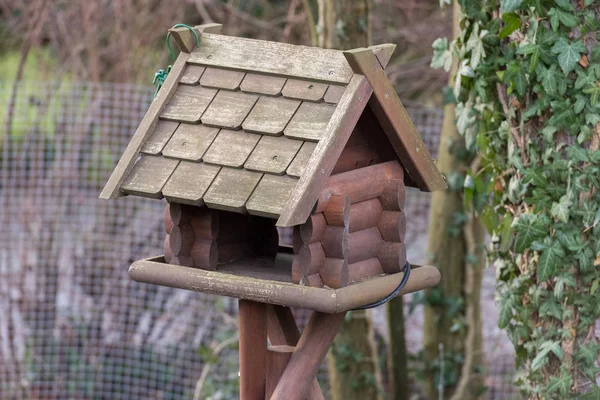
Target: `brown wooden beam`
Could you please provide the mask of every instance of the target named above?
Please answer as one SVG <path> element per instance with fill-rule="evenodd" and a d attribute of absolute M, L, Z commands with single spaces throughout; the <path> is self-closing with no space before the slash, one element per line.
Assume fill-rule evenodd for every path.
<path fill-rule="evenodd" d="M 313 312 L 311 317 L 295 349 L 287 366 L 283 372 L 272 396 L 270 400 L 304 400 L 309 393 L 310 387 L 307 383 L 313 381 L 316 377 L 319 369 L 344 319 L 346 313 L 328 314 Z"/>
<path fill-rule="evenodd" d="M 418 133 L 381 65 L 372 50 L 363 48 L 343 52 L 347 60 L 355 73 L 363 75 L 367 79 L 373 90 L 375 96 L 368 102 L 382 126 L 395 151 L 413 180 L 421 190 L 428 191 L 442 190 L 447 188 L 446 183 L 436 166 L 432 158 Z"/>
<path fill-rule="evenodd" d="M 239 300 L 239 353 L 240 375 L 240 400 L 260 400 L 265 398 L 266 378 L 267 340 L 267 304 L 245 300 Z"/>

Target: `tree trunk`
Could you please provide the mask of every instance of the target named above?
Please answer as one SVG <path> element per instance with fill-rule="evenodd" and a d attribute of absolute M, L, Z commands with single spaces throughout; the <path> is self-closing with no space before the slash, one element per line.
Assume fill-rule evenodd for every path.
<path fill-rule="evenodd" d="M 469 210 L 464 208 L 462 195 L 464 186 L 453 187 L 451 183 L 448 191 L 434 192 L 431 203 L 429 233 L 429 246 L 430 262 L 441 270 L 442 280 L 438 287 L 427 291 L 425 296 L 424 325 L 425 387 L 428 399 L 446 398 L 467 399 L 476 399 L 481 397 L 483 386 L 483 377 L 480 372 L 482 365 L 480 303 L 481 274 L 484 262 L 483 253 L 484 231 L 478 218 L 469 216 Z M 448 178 L 456 174 L 463 174 L 470 166 L 470 161 L 458 157 L 464 148 L 464 140 L 455 127 L 455 104 L 447 104 L 445 108 L 437 164 L 440 171 Z M 459 34 L 459 8 L 455 0 L 453 24 L 454 38 Z M 456 59 L 448 79 L 451 83 L 456 70 Z M 457 216 L 463 216 L 467 222 L 457 222 Z"/>
<path fill-rule="evenodd" d="M 391 300 L 387 305 L 387 313 L 389 330 L 388 365 L 388 373 L 390 384 L 390 391 L 389 400 L 405 400 L 410 398 L 409 383 L 409 378 L 407 352 L 405 337 L 405 329 L 403 307 L 403 298 L 400 296 Z"/>
<path fill-rule="evenodd" d="M 328 362 L 332 396 L 332 400 L 349 400 L 378 399 L 381 394 L 381 375 L 379 369 L 378 356 L 374 340 L 374 330 L 366 311 L 355 311 L 348 314 L 351 316 L 345 321 L 334 343 Z M 318 21 L 316 29 L 318 46 L 326 48 L 347 49 L 370 46 L 371 38 L 370 23 L 369 19 L 370 11 L 370 0 L 318 0 Z"/>

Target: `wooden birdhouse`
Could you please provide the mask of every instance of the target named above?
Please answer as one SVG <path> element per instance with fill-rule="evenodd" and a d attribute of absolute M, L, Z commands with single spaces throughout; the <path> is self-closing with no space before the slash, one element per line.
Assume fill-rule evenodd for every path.
<path fill-rule="evenodd" d="M 174 29 L 173 35 L 182 51 L 101 194 L 101 199 L 130 195 L 166 200 L 164 256 L 134 262 L 129 274 L 136 280 L 278 305 L 307 308 L 325 313 L 339 313 L 375 302 L 393 292 L 400 284 L 406 264 L 405 230 L 407 216 L 404 212 L 405 185 L 428 191 L 446 189 L 446 184 L 384 72 L 395 46 L 387 44 L 348 51 L 331 50 L 219 35 L 219 26 L 196 26 L 199 41 L 186 29 Z M 436 285 L 440 275 L 434 267 L 415 268 L 402 293 Z M 277 227 L 293 227 L 293 249 L 279 246 Z"/>

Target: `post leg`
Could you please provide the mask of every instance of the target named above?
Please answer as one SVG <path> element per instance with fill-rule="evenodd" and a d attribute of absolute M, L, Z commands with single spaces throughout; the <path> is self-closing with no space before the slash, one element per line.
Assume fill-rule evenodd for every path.
<path fill-rule="evenodd" d="M 316 377 L 319 369 L 345 317 L 345 313 L 333 314 L 329 314 L 313 312 L 308 324 L 303 332 L 287 366 L 284 371 L 270 400 L 305 400 L 311 387 L 311 383 Z"/>
<path fill-rule="evenodd" d="M 272 305 L 268 309 L 268 334 L 269 340 L 272 345 L 281 345 L 296 346 L 300 338 L 300 332 L 297 326 L 292 312 L 289 307 Z M 312 380 L 307 397 L 308 400 L 326 400 L 316 378 Z M 281 373 L 277 377 L 277 382 L 280 379 Z M 273 392 L 271 390 L 268 394 Z"/>
<path fill-rule="evenodd" d="M 239 352 L 240 374 L 240 400 L 263 400 L 265 397 L 266 373 L 267 343 L 267 304 L 244 300 L 239 300 Z"/>

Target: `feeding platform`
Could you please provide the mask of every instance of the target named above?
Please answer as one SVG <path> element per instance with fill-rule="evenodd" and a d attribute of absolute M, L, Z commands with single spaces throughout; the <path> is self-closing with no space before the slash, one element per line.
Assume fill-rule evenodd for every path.
<path fill-rule="evenodd" d="M 405 187 L 412 186 L 424 191 L 445 190 L 446 184 L 384 72 L 395 46 L 387 44 L 348 51 L 330 50 L 220 35 L 220 24 L 170 30 L 181 51 L 102 192 L 101 198 L 115 198 L 128 195 L 167 200 L 164 218 L 164 256 L 133 262 L 129 275 L 137 281 L 239 298 L 241 399 L 323 399 L 315 376 L 347 311 L 379 304 L 384 299 L 437 285 L 441 276 L 434 266 L 408 268 L 406 242 Z M 308 308 L 315 311 L 301 336 L 295 324 L 290 307 Z M 292 228 L 292 248 L 280 246 L 278 228 Z"/>

